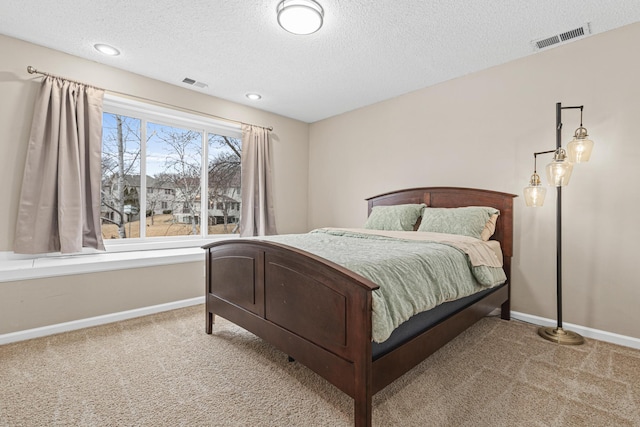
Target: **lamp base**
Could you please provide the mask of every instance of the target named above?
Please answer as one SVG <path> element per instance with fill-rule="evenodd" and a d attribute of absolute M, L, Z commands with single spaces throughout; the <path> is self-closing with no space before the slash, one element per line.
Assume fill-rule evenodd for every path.
<path fill-rule="evenodd" d="M 559 344 L 568 345 L 579 345 L 584 343 L 584 338 L 580 335 L 574 332 L 570 331 L 566 331 L 561 328 L 553 327 L 540 327 L 538 330 L 538 334 L 545 339 Z"/>

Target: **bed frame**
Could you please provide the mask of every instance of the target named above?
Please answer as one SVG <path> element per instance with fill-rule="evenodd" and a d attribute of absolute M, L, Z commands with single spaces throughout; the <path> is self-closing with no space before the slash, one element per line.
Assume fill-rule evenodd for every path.
<path fill-rule="evenodd" d="M 431 207 L 491 206 L 501 211 L 493 238 L 500 241 L 504 257 L 504 269 L 508 279 L 507 284 L 457 312 L 449 314 L 446 318 L 393 350 L 374 360 L 372 356 L 372 293 L 378 286 L 360 275 L 322 258 L 298 249 L 266 241 L 237 239 L 214 242 L 205 246 L 206 252 L 206 333 L 211 334 L 215 315 L 219 315 L 253 333 L 317 373 L 355 400 L 354 426 L 371 426 L 372 396 L 415 366 L 473 324 L 496 308 L 501 308 L 501 317 L 508 320 L 510 316 L 510 270 L 513 245 L 513 194 L 466 188 L 434 187 L 402 190 L 368 198 L 369 215 L 373 206 L 412 203 L 424 203 Z"/>

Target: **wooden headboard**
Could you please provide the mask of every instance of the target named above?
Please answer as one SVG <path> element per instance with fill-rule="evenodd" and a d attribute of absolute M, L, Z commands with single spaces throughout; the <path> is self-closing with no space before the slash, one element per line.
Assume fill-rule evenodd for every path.
<path fill-rule="evenodd" d="M 443 208 L 450 208 L 470 206 L 489 206 L 497 209 L 501 212 L 496 225 L 495 232 L 491 239 L 500 241 L 504 257 L 511 258 L 513 254 L 513 199 L 517 195 L 488 190 L 451 187 L 426 187 L 400 190 L 383 194 L 368 198 L 368 215 L 374 206 L 394 205 L 412 203 L 425 203 L 428 207 Z"/>

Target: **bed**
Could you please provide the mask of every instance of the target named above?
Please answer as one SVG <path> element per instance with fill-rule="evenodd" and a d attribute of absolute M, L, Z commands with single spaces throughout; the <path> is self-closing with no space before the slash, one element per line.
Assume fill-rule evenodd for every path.
<path fill-rule="evenodd" d="M 506 282 L 456 301 L 447 302 L 412 318 L 396 330 L 386 342 L 379 344 L 372 342 L 372 319 L 373 291 L 378 289 L 378 285 L 365 277 L 322 257 L 281 243 L 256 239 L 239 239 L 219 241 L 206 245 L 206 333 L 212 334 L 215 315 L 219 315 L 253 333 L 312 370 L 354 399 L 354 426 L 371 426 L 372 396 L 408 371 L 484 316 L 499 307 L 502 319 L 510 319 L 510 269 L 513 250 L 513 199 L 515 195 L 488 190 L 446 187 L 404 189 L 367 199 L 369 215 L 375 207 L 425 203 L 429 208 L 456 208 L 472 206 L 489 206 L 500 211 L 491 239 L 500 243 Z"/>

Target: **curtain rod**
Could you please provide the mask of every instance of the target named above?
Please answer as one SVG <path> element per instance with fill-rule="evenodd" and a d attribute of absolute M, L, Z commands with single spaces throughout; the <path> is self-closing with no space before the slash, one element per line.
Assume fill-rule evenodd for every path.
<path fill-rule="evenodd" d="M 251 124 L 235 120 L 230 119 L 199 111 L 182 107 L 167 103 L 121 92 L 109 90 L 74 80 L 58 76 L 50 73 L 37 70 L 35 67 L 28 65 L 26 71 L 30 74 L 39 74 L 45 76 L 62 79 L 71 82 L 79 84 L 108 92 L 110 93 L 138 99 L 155 104 L 180 110 L 182 111 L 210 117 L 238 124 L 246 124 L 256 126 Z M 268 130 L 269 131 L 273 131 L 273 127 L 257 126 Z"/>

